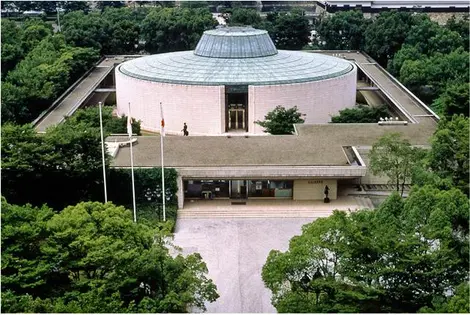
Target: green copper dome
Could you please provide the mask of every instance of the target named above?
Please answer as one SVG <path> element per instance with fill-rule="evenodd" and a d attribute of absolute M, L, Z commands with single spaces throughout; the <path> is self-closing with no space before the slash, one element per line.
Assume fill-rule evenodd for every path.
<path fill-rule="evenodd" d="M 189 51 L 159 54 L 133 59 L 118 66 L 118 71 L 128 76 L 149 81 L 167 83 L 191 85 L 268 85 L 298 83 L 316 81 L 338 77 L 350 72 L 354 69 L 353 64 L 346 60 L 325 55 L 296 51 L 277 50 L 267 32 L 249 27 L 224 27 L 204 32 L 195 50 Z"/>

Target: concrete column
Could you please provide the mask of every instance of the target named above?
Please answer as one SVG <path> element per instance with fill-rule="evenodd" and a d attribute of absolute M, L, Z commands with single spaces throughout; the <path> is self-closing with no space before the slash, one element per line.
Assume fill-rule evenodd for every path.
<path fill-rule="evenodd" d="M 184 205 L 184 189 L 183 180 L 181 176 L 178 176 L 177 179 L 177 185 L 178 189 L 177 191 L 178 205 L 178 209 L 183 209 Z"/>

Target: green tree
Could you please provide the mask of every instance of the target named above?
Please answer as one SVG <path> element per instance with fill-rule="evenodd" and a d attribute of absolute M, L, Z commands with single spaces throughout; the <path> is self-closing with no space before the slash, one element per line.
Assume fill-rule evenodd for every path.
<path fill-rule="evenodd" d="M 102 11 L 106 10 L 108 8 L 121 8 L 125 6 L 125 2 L 123 1 L 97 1 L 97 5 L 96 7 Z"/>
<path fill-rule="evenodd" d="M 304 119 L 300 118 L 304 115 L 299 112 L 296 106 L 291 108 L 287 109 L 279 105 L 273 110 L 267 113 L 264 121 L 256 121 L 255 123 L 259 124 L 262 127 L 266 129 L 263 131 L 274 135 L 292 134 L 294 131 L 294 124 L 304 123 Z"/>
<path fill-rule="evenodd" d="M 20 295 L 28 293 L 37 297 L 44 297 L 54 294 L 59 291 L 57 285 L 68 282 L 66 275 L 53 272 L 54 267 L 41 250 L 42 244 L 47 241 L 50 234 L 47 229 L 47 222 L 54 214 L 52 210 L 45 206 L 38 208 L 34 208 L 30 205 L 21 206 L 11 205 L 2 197 L 1 225 L 2 229 L 1 242 L 2 247 L 1 264 L 2 296 L 2 309 L 4 309 L 3 296 L 3 291 L 10 290 Z"/>
<path fill-rule="evenodd" d="M 43 312 L 83 312 L 96 313 L 104 310 L 114 312 L 146 312 L 165 313 L 187 312 L 193 307 L 205 310 L 204 302 L 213 302 L 218 297 L 215 284 L 206 277 L 207 269 L 199 254 L 172 257 L 162 241 L 163 236 L 145 224 L 133 223 L 131 211 L 109 203 L 105 204 L 88 202 L 68 207 L 59 213 L 51 217 L 51 211 L 42 215 L 38 224 L 34 220 L 36 212 L 16 206 L 9 208 L 11 215 L 5 219 L 2 211 L 2 228 L 9 225 L 11 232 L 21 233 L 21 227 L 13 224 L 21 213 L 29 210 L 30 214 L 22 219 L 30 229 L 47 232 L 46 237 L 37 238 L 35 233 L 28 239 L 34 243 L 21 243 L 10 256 L 13 261 L 19 257 L 18 249 L 27 254 L 29 246 L 36 246 L 38 252 L 32 252 L 24 262 L 30 264 L 43 256 L 51 267 L 45 269 L 55 275 L 65 275 L 66 282 L 48 283 L 49 289 L 57 290 L 52 294 L 42 292 L 43 296 L 39 296 L 32 290 L 28 290 L 29 298 L 11 286 L 2 290 L 2 297 L 7 297 L 7 308 L 2 308 L 8 312 L 12 310 Z M 18 269 L 13 280 L 17 284 L 23 275 L 23 269 Z M 9 289 L 4 296 L 5 289 Z"/>
<path fill-rule="evenodd" d="M 448 178 L 452 180 L 453 184 L 459 188 L 465 193 L 469 193 L 469 130 L 469 121 L 468 117 L 454 115 L 452 118 L 444 118 L 439 122 L 438 127 L 431 141 L 432 145 L 429 156 L 429 165 L 432 171 L 442 178 Z"/>
<path fill-rule="evenodd" d="M 266 21 L 261 27 L 267 30 L 275 45 L 278 49 L 299 50 L 309 42 L 310 30 L 309 23 L 302 10 L 295 9 L 290 12 L 281 13 L 277 12 L 273 13 L 268 13 Z"/>
<path fill-rule="evenodd" d="M 82 124 L 71 125 L 66 122 L 56 127 L 48 130 L 45 135 L 37 135 L 33 127 L 29 125 L 17 125 L 7 124 L 2 127 L 2 172 L 1 176 L 6 188 L 1 193 L 9 200 L 17 204 L 30 203 L 34 205 L 41 205 L 45 203 L 56 209 L 60 209 L 67 205 L 83 200 L 90 200 L 102 194 L 101 151 L 101 144 L 98 128 L 92 128 Z"/>
<path fill-rule="evenodd" d="M 53 34 L 52 26 L 46 23 L 40 19 L 27 19 L 22 26 L 23 30 L 22 35 L 22 39 L 21 39 L 24 52 L 26 53 L 32 50 L 36 46 L 45 38 Z"/>
<path fill-rule="evenodd" d="M 418 60 L 406 60 L 401 67 L 399 77 L 400 81 L 405 85 L 421 99 L 427 103 L 431 103 L 443 92 L 447 85 L 468 82 L 469 54 L 462 47 L 448 54 L 436 53 L 428 58 L 422 58 Z"/>
<path fill-rule="evenodd" d="M 333 15 L 322 18 L 319 25 L 316 29 L 321 39 L 321 42 L 325 41 L 327 43 L 321 48 L 325 49 L 338 50 L 362 50 L 364 45 L 364 33 L 367 27 L 369 20 L 366 20 L 362 12 L 357 10 L 350 11 L 345 11 L 339 12 Z"/>
<path fill-rule="evenodd" d="M 105 135 L 114 134 L 123 134 L 127 133 L 127 116 L 124 115 L 120 117 L 113 116 L 113 106 L 104 106 L 102 109 L 103 127 Z M 77 110 L 74 115 L 66 119 L 67 123 L 73 125 L 84 124 L 89 127 L 96 128 L 100 128 L 99 114 L 99 110 L 98 106 L 93 106 L 82 109 Z M 140 121 L 136 121 L 135 119 L 132 119 L 132 128 L 134 134 L 141 135 Z"/>
<path fill-rule="evenodd" d="M 368 53 L 383 66 L 386 66 L 389 59 L 393 58 L 395 54 L 401 47 L 404 42 L 407 35 L 414 23 L 413 17 L 410 13 L 404 12 L 388 11 L 380 14 L 367 28 L 365 32 L 365 50 Z"/>
<path fill-rule="evenodd" d="M 465 255 L 458 252 L 468 244 L 468 199 L 458 190 L 442 191 L 428 186 L 413 190 L 405 201 L 396 193 L 391 196 L 374 211 L 364 210 L 348 213 L 335 211 L 331 217 L 318 219 L 302 227 L 302 234 L 291 239 L 288 250 L 284 253 L 271 251 L 262 270 L 262 278 L 265 284 L 273 293 L 272 301 L 278 312 L 313 313 L 328 312 L 415 312 L 424 307 L 430 307 L 434 300 L 445 297 L 450 288 L 454 289 L 467 277 Z"/>
<path fill-rule="evenodd" d="M 24 52 L 23 48 L 21 44 L 22 40 L 22 29 L 18 27 L 14 21 L 7 19 L 1 19 L 1 67 L 2 77 L 16 66 L 16 65 L 24 56 Z"/>
<path fill-rule="evenodd" d="M 146 43 L 146 50 L 153 53 L 189 50 L 195 48 L 202 34 L 206 30 L 211 29 L 217 25 L 217 21 L 213 18 L 211 13 L 206 9 L 191 9 L 169 8 L 151 10 L 142 23 L 142 36 Z"/>
<path fill-rule="evenodd" d="M 331 123 L 376 123 L 382 118 L 389 117 L 390 115 L 385 105 L 378 107 L 373 107 L 365 105 L 361 105 L 353 108 L 347 108 L 339 111 L 339 115 L 331 118 Z"/>
<path fill-rule="evenodd" d="M 389 59 L 387 69 L 393 76 L 399 76 L 402 67 L 405 61 L 412 60 L 418 60 L 425 57 L 420 53 L 419 49 L 415 46 L 404 44 L 400 50 L 394 55 L 393 59 Z"/>
<path fill-rule="evenodd" d="M 374 175 L 384 175 L 388 177 L 390 183 L 396 185 L 396 191 L 399 192 L 401 187 L 401 195 L 403 195 L 404 187 L 405 184 L 410 182 L 413 172 L 414 167 L 418 164 L 423 157 L 424 153 L 419 148 L 415 148 L 411 146 L 408 140 L 402 139 L 400 133 L 390 133 L 380 138 L 373 146 L 369 154 L 370 162 L 370 169 Z"/>
<path fill-rule="evenodd" d="M 67 13 L 74 11 L 84 11 L 86 14 L 90 9 L 90 7 L 87 1 L 61 1 L 60 4 L 63 10 L 64 9 L 66 14 Z"/>
<path fill-rule="evenodd" d="M 435 110 L 441 115 L 448 117 L 451 117 L 455 114 L 459 115 L 461 114 L 468 117 L 470 109 L 469 101 L 470 97 L 469 92 L 470 88 L 470 84 L 467 82 L 463 83 L 449 84 L 438 98 L 434 100 L 431 107 Z"/>
<path fill-rule="evenodd" d="M 257 11 L 253 9 L 237 8 L 233 9 L 227 22 L 230 26 L 240 26 L 249 25 L 259 29 L 260 26 L 262 21 L 261 17 Z"/>
<path fill-rule="evenodd" d="M 100 12 L 91 12 L 88 14 L 82 11 L 72 11 L 72 12 L 65 14 L 62 20 L 62 33 L 65 37 L 67 43 L 76 47 L 91 47 L 99 50 L 103 53 L 102 49 L 104 44 L 109 42 L 111 34 L 109 32 L 110 22 L 102 19 Z"/>
<path fill-rule="evenodd" d="M 446 27 L 450 30 L 459 33 L 462 38 L 463 42 L 463 47 L 468 51 L 470 43 L 470 35 L 468 30 L 469 28 L 469 14 L 467 14 L 457 19 L 454 14 L 448 21 L 447 19 Z"/>
<path fill-rule="evenodd" d="M 2 92 L 2 112 L 7 114 L 6 118 L 18 123 L 26 123 L 37 117 L 37 115 L 51 104 L 55 98 L 65 91 L 69 84 L 90 67 L 93 62 L 96 61 L 98 56 L 96 51 L 90 48 L 75 48 L 66 45 L 63 37 L 59 35 L 54 35 L 44 39 L 17 65 L 15 69 L 9 72 L 5 82 L 10 84 L 5 95 Z"/>
<path fill-rule="evenodd" d="M 129 8 L 122 8 L 118 9 L 114 8 L 107 8 L 101 15 L 102 20 L 108 21 L 109 25 L 108 33 L 109 35 L 109 41 L 102 43 L 103 48 L 102 52 L 105 53 L 120 54 L 134 52 L 136 48 L 134 46 L 138 44 L 140 35 L 140 23 L 143 19 L 136 10 L 135 12 Z"/>

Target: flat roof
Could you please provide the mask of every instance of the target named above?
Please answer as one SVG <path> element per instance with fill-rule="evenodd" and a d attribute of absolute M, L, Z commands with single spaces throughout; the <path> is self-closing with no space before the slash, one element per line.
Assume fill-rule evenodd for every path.
<path fill-rule="evenodd" d="M 317 125 L 296 125 L 299 135 L 273 136 L 233 136 L 229 138 L 222 136 L 166 136 L 164 140 L 164 158 L 166 167 L 195 167 L 242 166 L 347 166 L 348 162 L 343 151 L 343 146 L 371 146 L 380 137 L 387 133 L 396 132 L 402 133 L 405 138 L 409 139 L 412 145 L 427 145 L 436 127 L 423 124 L 410 124 L 406 126 L 380 126 L 376 124 L 321 124 Z M 137 142 L 133 147 L 134 157 L 134 166 L 139 167 L 157 167 L 161 165 L 160 146 L 160 136 L 139 136 Z M 130 167 L 129 145 L 120 148 L 112 163 L 112 167 Z M 105 142 L 126 141 L 127 137 L 112 136 L 107 138 Z"/>

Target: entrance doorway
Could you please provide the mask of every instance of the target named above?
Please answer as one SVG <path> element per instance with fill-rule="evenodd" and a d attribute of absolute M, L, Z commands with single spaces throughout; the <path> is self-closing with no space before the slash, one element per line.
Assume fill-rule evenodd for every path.
<path fill-rule="evenodd" d="M 226 86 L 226 132 L 231 131 L 248 131 L 248 126 L 247 122 L 248 118 L 248 86 Z"/>
<path fill-rule="evenodd" d="M 230 192 L 230 198 L 235 199 L 246 199 L 247 195 L 246 180 L 231 180 L 230 183 L 231 183 Z"/>

